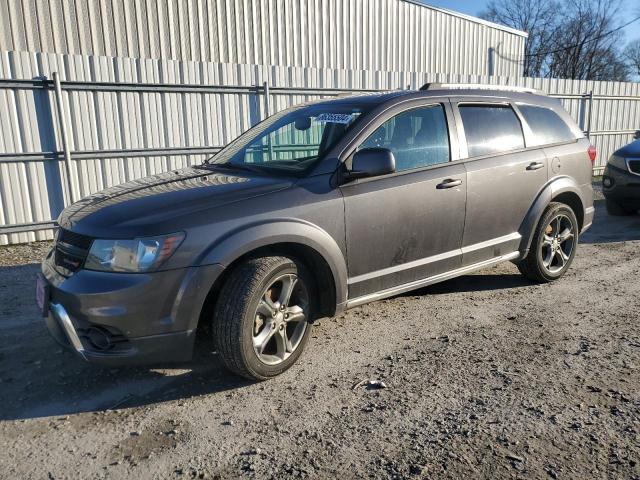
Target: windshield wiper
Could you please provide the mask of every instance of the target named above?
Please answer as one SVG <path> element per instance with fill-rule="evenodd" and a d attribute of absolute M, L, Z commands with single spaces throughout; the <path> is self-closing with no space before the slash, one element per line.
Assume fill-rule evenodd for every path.
<path fill-rule="evenodd" d="M 205 165 L 209 168 L 219 169 L 224 170 L 235 170 L 252 172 L 256 172 L 261 171 L 261 169 L 244 164 L 220 163 L 207 163 L 203 165 Z"/>

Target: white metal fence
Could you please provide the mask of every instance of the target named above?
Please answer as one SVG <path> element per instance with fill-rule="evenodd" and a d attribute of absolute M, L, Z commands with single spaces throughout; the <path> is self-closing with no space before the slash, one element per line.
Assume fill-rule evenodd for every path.
<path fill-rule="evenodd" d="M 559 98 L 581 127 L 589 133 L 599 152 L 597 167 L 602 168 L 609 154 L 631 140 L 631 135 L 640 125 L 640 84 L 483 76 L 282 67 L 160 60 L 131 59 L 37 53 L 4 52 L 0 64 L 0 244 L 15 243 L 51 238 L 53 221 L 64 206 L 86 195 L 125 181 L 200 162 L 268 114 L 301 102 L 351 91 L 416 88 L 429 81 L 510 84 L 539 88 Z"/>

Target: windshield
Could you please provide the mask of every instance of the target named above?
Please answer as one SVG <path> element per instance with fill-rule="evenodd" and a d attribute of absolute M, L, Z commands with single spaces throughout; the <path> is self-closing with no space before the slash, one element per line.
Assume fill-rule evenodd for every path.
<path fill-rule="evenodd" d="M 340 140 L 358 118 L 364 111 L 362 106 L 338 104 L 318 104 L 288 110 L 275 114 L 243 134 L 224 148 L 207 163 L 232 168 L 255 170 L 279 170 L 292 173 L 301 172 L 310 166 Z"/>

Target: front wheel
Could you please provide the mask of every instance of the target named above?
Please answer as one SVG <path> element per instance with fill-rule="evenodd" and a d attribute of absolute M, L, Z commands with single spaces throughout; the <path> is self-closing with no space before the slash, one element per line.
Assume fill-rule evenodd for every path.
<path fill-rule="evenodd" d="M 538 282 L 548 282 L 558 279 L 567 271 L 573 260 L 577 248 L 579 229 L 577 219 L 572 209 L 565 204 L 554 202 L 549 205 L 543 214 L 536 228 L 529 253 L 518 265 L 520 272 L 528 278 Z"/>
<path fill-rule="evenodd" d="M 283 372 L 293 365 L 301 354 L 308 340 L 311 328 L 309 321 L 311 317 L 312 301 L 314 292 L 312 279 L 302 265 L 286 257 L 275 256 L 249 259 L 234 270 L 221 289 L 215 310 L 213 324 L 214 341 L 224 363 L 231 371 L 250 379 L 265 380 Z"/>

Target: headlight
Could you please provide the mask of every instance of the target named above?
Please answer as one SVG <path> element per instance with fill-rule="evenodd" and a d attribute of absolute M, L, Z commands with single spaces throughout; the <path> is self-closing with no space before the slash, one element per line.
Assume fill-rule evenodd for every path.
<path fill-rule="evenodd" d="M 173 254 L 186 236 L 181 232 L 164 236 L 141 238 L 130 240 L 94 240 L 91 247 L 85 263 L 85 269 L 92 270 L 118 272 L 143 272 L 152 270 L 157 268 Z"/>
<path fill-rule="evenodd" d="M 625 158 L 616 155 L 612 155 L 609 160 L 608 162 L 609 164 L 618 168 L 626 171 L 627 170 L 627 166 Z"/>

